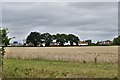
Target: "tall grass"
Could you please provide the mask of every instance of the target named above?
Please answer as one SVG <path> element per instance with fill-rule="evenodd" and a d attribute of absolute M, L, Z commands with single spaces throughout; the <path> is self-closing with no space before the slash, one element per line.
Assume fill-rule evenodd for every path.
<path fill-rule="evenodd" d="M 14 59 L 4 59 L 3 76 L 3 78 L 116 78 L 117 76 L 118 71 L 117 71 L 118 69 L 117 64 L 112 65 L 114 64 L 104 63 L 86 63 L 86 64 L 79 62 L 69 62 L 57 61 L 41 60 L 42 61 L 38 60 L 30 60 Z"/>

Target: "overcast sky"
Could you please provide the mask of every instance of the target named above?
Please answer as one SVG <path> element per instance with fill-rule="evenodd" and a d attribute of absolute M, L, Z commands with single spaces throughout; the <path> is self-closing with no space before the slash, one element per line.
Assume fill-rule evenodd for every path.
<path fill-rule="evenodd" d="M 9 32 L 9 37 L 17 37 L 11 41 L 16 41 L 22 42 L 23 39 L 27 39 L 26 38 L 31 31 L 37 31 L 41 33 L 42 33 L 48 32 L 52 34 L 61 33 L 65 33 L 67 34 L 71 33 L 76 35 L 79 36 L 80 40 L 84 40 L 91 39 L 95 42 L 99 40 L 105 40 L 109 39 L 111 40 L 118 35 L 118 7 L 117 2 L 3 2 L 2 5 L 2 26 L 8 28 L 10 33 Z"/>

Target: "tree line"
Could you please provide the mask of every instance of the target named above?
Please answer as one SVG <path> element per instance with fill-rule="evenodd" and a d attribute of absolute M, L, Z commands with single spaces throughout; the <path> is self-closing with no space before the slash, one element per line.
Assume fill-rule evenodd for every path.
<path fill-rule="evenodd" d="M 37 46 L 39 44 L 45 43 L 45 46 L 50 46 L 50 42 L 51 44 L 53 40 L 56 40 L 56 43 L 59 43 L 59 46 L 64 46 L 64 43 L 67 43 L 69 41 L 70 42 L 70 46 L 74 46 L 73 45 L 74 42 L 77 46 L 79 44 L 80 40 L 81 39 L 77 38 L 79 37 L 73 34 L 61 34 L 57 33 L 59 34 L 55 34 L 51 35 L 50 33 L 42 33 L 42 34 L 38 32 L 32 32 L 27 36 L 26 43 L 26 44 L 31 43 L 35 45 L 33 46 Z M 113 39 L 113 44 L 110 45 L 120 45 L 120 36 L 118 36 L 118 37 Z M 88 42 L 88 45 L 98 46 L 100 45 L 96 43 L 96 44 L 91 43 L 92 41 L 92 40 L 88 40 L 85 42 Z"/>
<path fill-rule="evenodd" d="M 31 43 L 35 45 L 33 46 L 36 46 L 41 43 L 45 43 L 45 46 L 50 46 L 50 43 L 54 40 L 56 40 L 56 43 L 59 43 L 60 46 L 64 46 L 64 42 L 65 43 L 69 41 L 71 46 L 74 44 L 72 43 L 76 43 L 77 46 L 80 40 L 81 39 L 77 38 L 79 37 L 73 34 L 58 34 L 60 33 L 56 34 L 52 34 L 52 35 L 49 33 L 42 33 L 42 34 L 38 32 L 32 32 L 27 36 L 26 40 L 26 44 Z M 1 29 L 0 27 L 0 46 L 2 44 L 6 47 L 8 44 L 9 46 L 9 41 L 14 38 L 16 37 L 10 38 L 6 35 L 8 34 L 8 29 L 7 28 L 3 28 Z M 111 45 L 120 45 L 120 34 L 119 36 L 113 39 L 113 44 Z M 93 45 L 91 44 L 91 40 L 89 40 L 87 41 L 89 45 Z"/>
<path fill-rule="evenodd" d="M 30 43 L 34 44 L 34 46 L 37 46 L 38 44 L 45 43 L 45 46 L 50 46 L 50 42 L 51 44 L 53 40 L 56 40 L 56 43 L 59 43 L 60 46 L 64 46 L 64 43 L 69 41 L 71 46 L 74 44 L 72 43 L 76 43 L 77 46 L 79 42 L 80 41 L 78 37 L 79 36 L 77 36 L 73 34 L 61 34 L 57 33 L 59 34 L 55 34 L 51 35 L 50 33 L 42 33 L 42 34 L 38 32 L 31 32 L 27 37 L 26 42 L 27 44 Z"/>

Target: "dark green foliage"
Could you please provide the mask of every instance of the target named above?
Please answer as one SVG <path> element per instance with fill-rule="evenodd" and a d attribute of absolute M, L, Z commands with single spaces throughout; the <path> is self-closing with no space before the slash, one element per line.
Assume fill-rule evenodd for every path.
<path fill-rule="evenodd" d="M 67 35 L 65 34 L 58 34 L 56 35 L 57 39 L 56 37 L 57 41 L 57 43 L 60 43 L 60 46 L 64 46 L 64 43 L 67 42 Z"/>
<path fill-rule="evenodd" d="M 41 33 L 41 38 L 44 39 L 45 45 L 46 46 L 50 46 L 51 41 L 52 43 L 52 38 L 51 34 L 47 33 L 43 33 L 42 35 Z"/>
<path fill-rule="evenodd" d="M 6 47 L 7 47 L 8 44 L 9 46 L 9 41 L 13 38 L 8 38 L 7 33 L 8 35 L 8 29 L 6 28 L 2 28 L 4 29 L 0 29 L 0 33 L 2 45 Z"/>
<path fill-rule="evenodd" d="M 68 40 L 69 42 L 70 40 L 70 45 L 72 46 L 74 42 L 78 45 L 79 39 L 78 37 L 72 34 L 68 34 L 67 38 Z"/>
<path fill-rule="evenodd" d="M 69 35 L 65 34 L 55 34 L 57 35 L 53 35 L 53 39 L 56 39 L 58 44 L 59 42 L 60 44 L 60 46 L 64 46 L 64 43 L 70 41 L 71 46 L 72 46 L 74 42 L 75 43 L 78 45 L 79 39 L 78 37 L 72 34 L 67 34 Z"/>
<path fill-rule="evenodd" d="M 5 50 L 3 46 L 1 49 L 2 52 L 1 53 L 2 56 L 1 57 L 3 58 L 5 54 Z"/>
<path fill-rule="evenodd" d="M 41 37 L 39 32 L 31 32 L 30 35 L 29 34 L 26 40 L 26 42 L 27 44 L 31 42 L 32 44 L 33 42 L 34 46 L 37 46 L 40 41 L 41 43 Z"/>
<path fill-rule="evenodd" d="M 74 42 L 75 43 L 78 45 L 79 39 L 78 37 L 72 34 L 67 34 L 69 35 L 65 34 L 60 34 L 52 35 L 49 33 L 45 33 L 41 34 L 38 32 L 31 32 L 30 35 L 29 34 L 26 40 L 27 45 L 28 44 L 31 43 L 35 45 L 33 46 L 37 46 L 39 44 L 45 43 L 45 46 L 50 46 L 50 43 L 52 43 L 52 40 L 56 40 L 56 43 L 59 43 L 60 46 L 64 46 L 64 43 L 70 41 L 70 43 L 72 46 Z"/>
<path fill-rule="evenodd" d="M 92 45 L 92 40 L 87 40 L 84 42 L 88 42 L 88 45 Z"/>
<path fill-rule="evenodd" d="M 113 39 L 113 44 L 116 45 L 120 45 L 120 36 L 118 36 L 118 37 Z"/>

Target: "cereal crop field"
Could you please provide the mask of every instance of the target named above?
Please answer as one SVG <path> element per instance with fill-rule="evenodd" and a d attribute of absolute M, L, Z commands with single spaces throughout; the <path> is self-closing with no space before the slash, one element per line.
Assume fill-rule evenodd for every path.
<path fill-rule="evenodd" d="M 96 57 L 98 63 L 99 62 L 105 62 L 116 63 L 118 60 L 118 46 L 91 46 L 89 47 L 7 47 L 6 50 L 5 58 L 11 58 L 26 59 L 33 59 L 48 60 L 52 60 L 67 61 L 75 61 L 84 62 L 82 61 L 90 62 L 94 62 Z"/>

